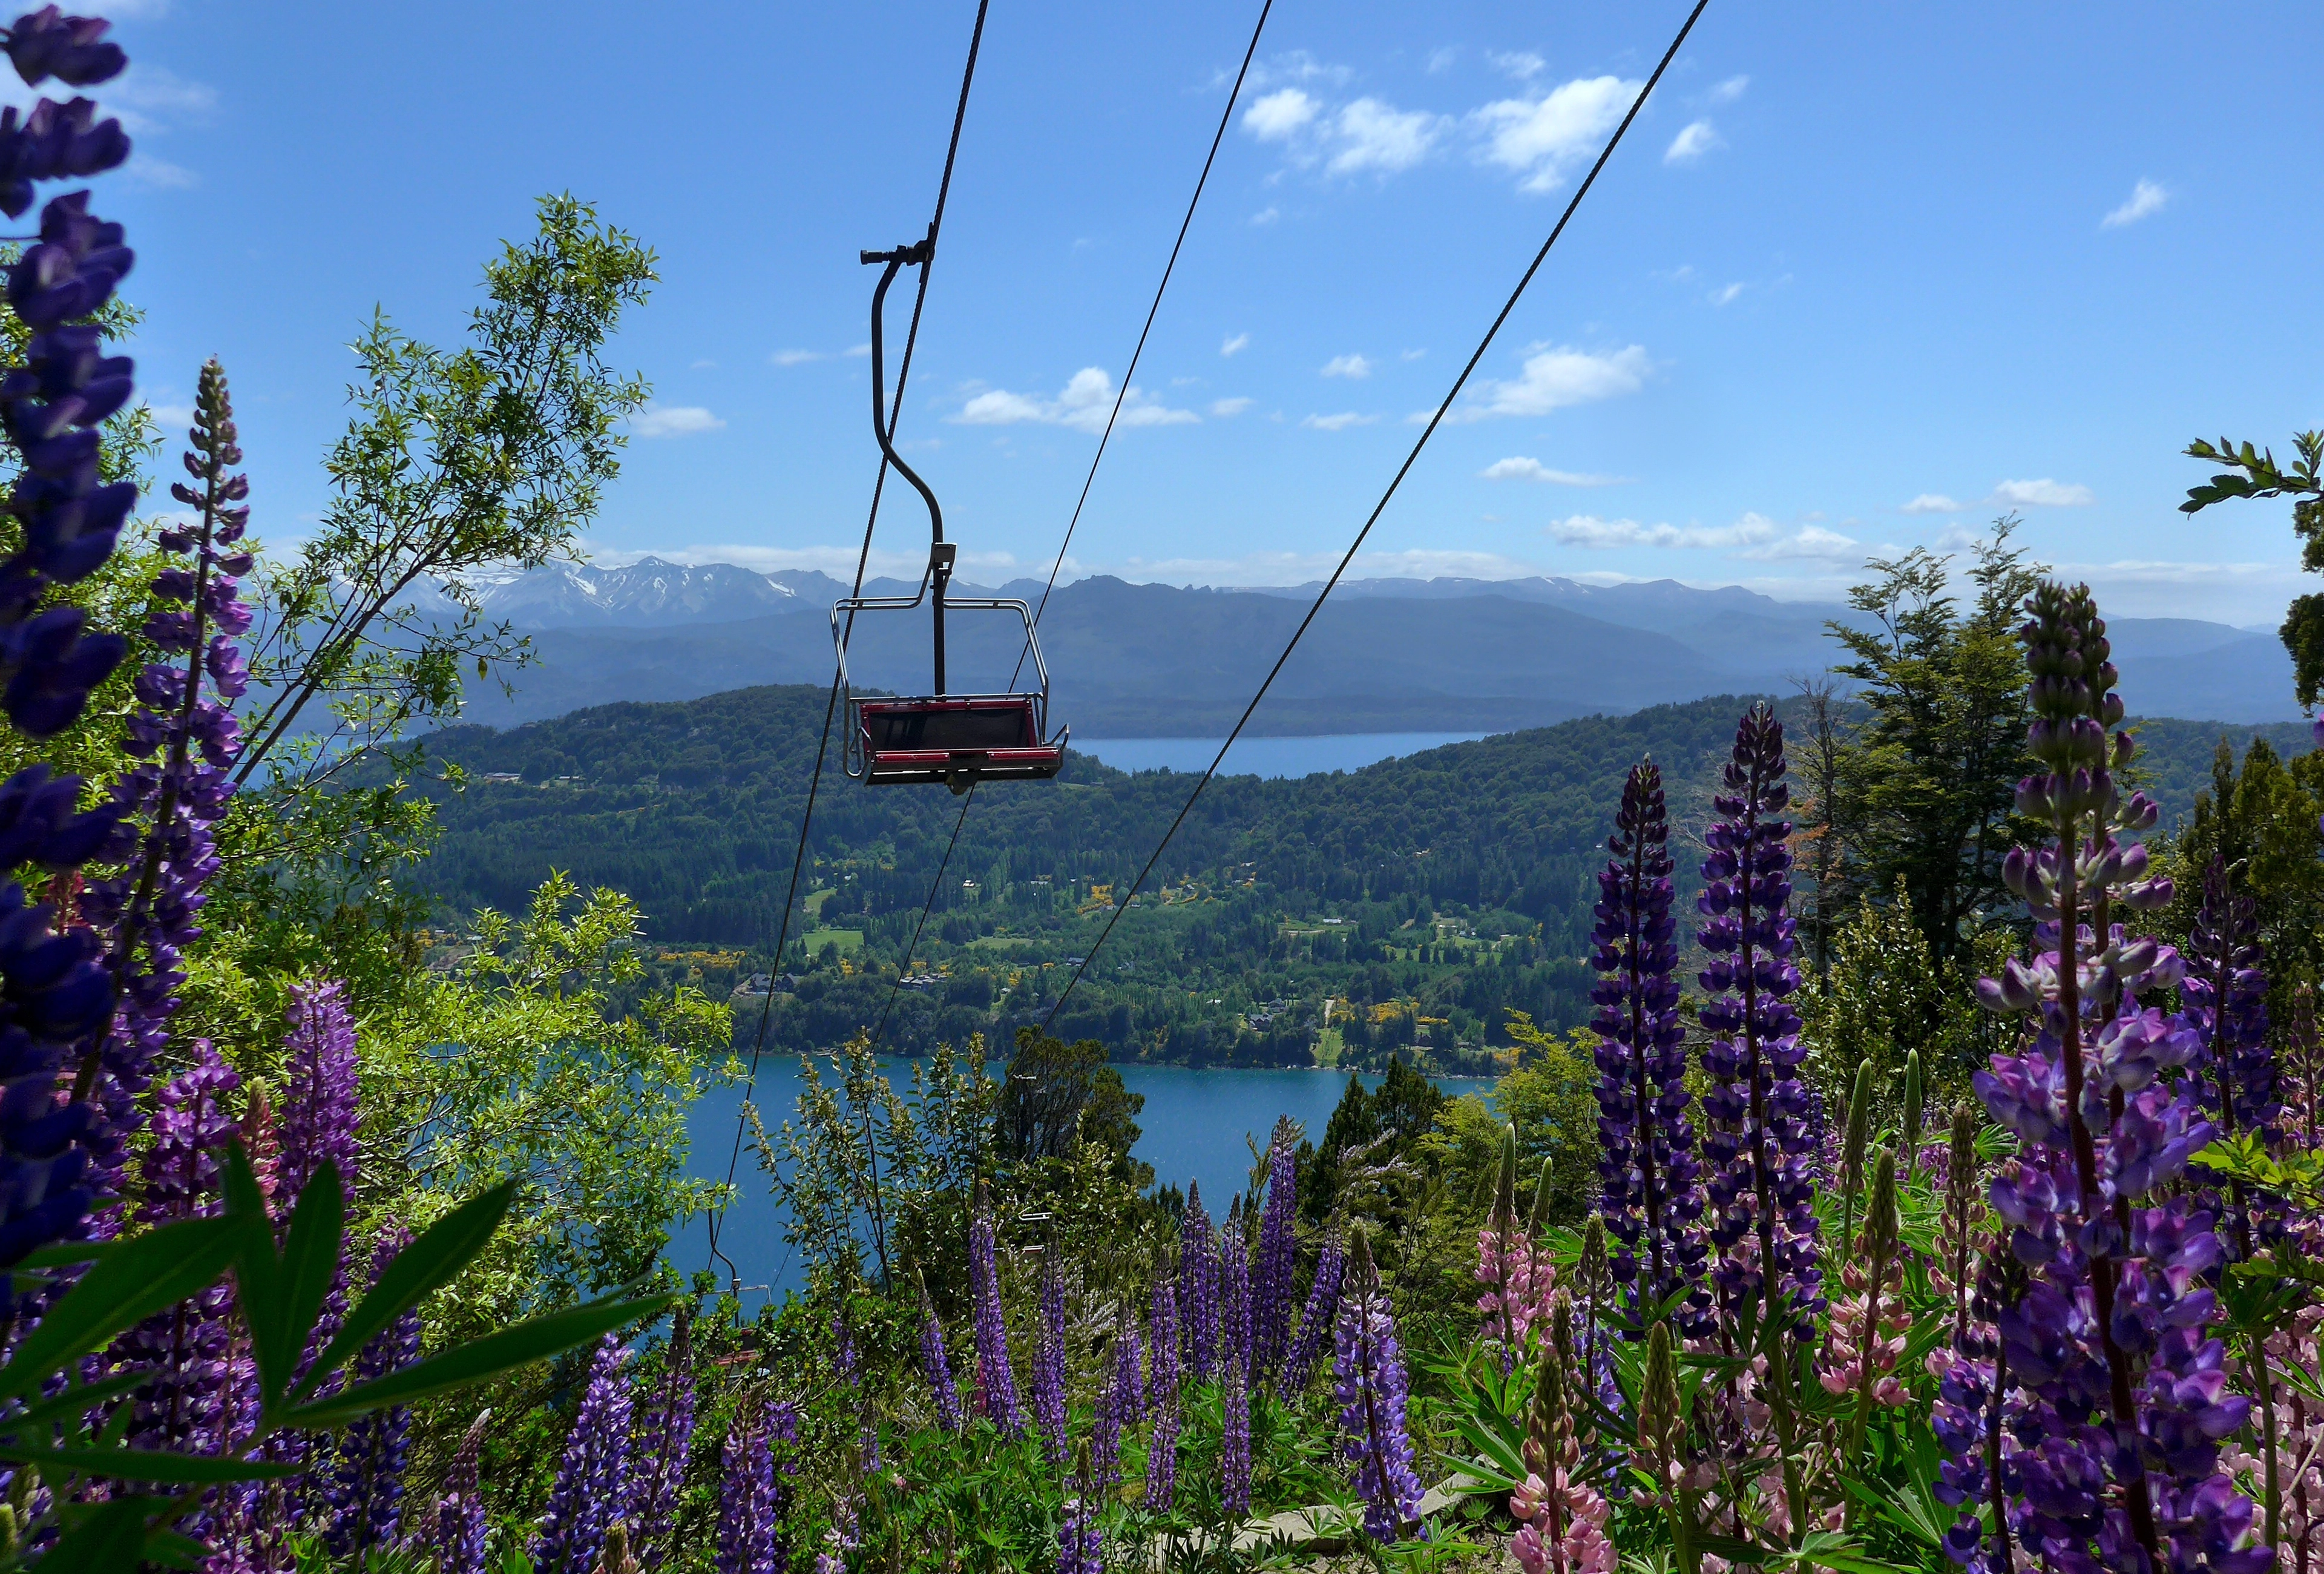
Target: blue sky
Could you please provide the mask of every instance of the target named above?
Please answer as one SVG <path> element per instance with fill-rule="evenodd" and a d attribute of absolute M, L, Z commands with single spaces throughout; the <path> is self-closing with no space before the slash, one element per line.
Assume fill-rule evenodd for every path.
<path fill-rule="evenodd" d="M 2177 451 L 2197 434 L 2274 440 L 2324 420 L 2319 218 L 2300 196 L 2324 122 L 2312 79 L 2324 16 L 2312 4 L 1760 7 L 1717 0 L 1381 526 L 1358 571 L 1671 578 L 1833 596 L 1872 552 L 1954 541 L 2014 505 L 2038 555 L 2096 584 L 2113 610 L 2272 623 L 2299 583 L 2285 507 L 2246 504 L 2187 521 L 2174 505 L 2202 471 Z M 184 404 L 201 357 L 218 353 L 233 375 L 263 533 L 293 540 L 326 502 L 318 459 L 345 418 L 346 343 L 376 303 L 420 335 L 454 338 L 497 238 L 524 231 L 535 194 L 568 188 L 659 250 L 662 282 L 614 347 L 657 390 L 590 548 L 835 570 L 852 563 L 874 465 L 862 345 L 872 277 L 854 252 L 917 236 L 931 206 L 973 3 L 648 9 L 597 4 L 219 5 L 142 0 L 112 12 L 136 65 L 114 93 L 140 151 L 97 205 L 127 221 L 142 258 L 127 292 L 152 314 L 135 353 L 157 405 Z M 1279 0 L 1247 89 L 1067 568 L 1187 583 L 1284 583 L 1314 577 L 1339 553 L 1550 223 L 1684 8 Z M 994 0 L 903 428 L 977 579 L 1046 571 L 1093 449 L 1097 394 L 1118 381 L 1257 9 L 1242 0 L 1130 7 Z M 921 560 L 924 519 L 891 509 L 874 562 L 907 570 Z"/>

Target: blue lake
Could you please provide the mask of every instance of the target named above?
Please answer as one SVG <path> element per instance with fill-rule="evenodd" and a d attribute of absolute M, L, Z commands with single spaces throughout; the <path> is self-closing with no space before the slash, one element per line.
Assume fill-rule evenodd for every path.
<path fill-rule="evenodd" d="M 1136 1156 L 1155 1167 L 1159 1183 L 1198 1181 L 1213 1214 L 1222 1213 L 1231 1196 L 1248 1188 L 1252 1143 L 1263 1146 L 1279 1115 L 1300 1121 L 1310 1138 L 1318 1137 L 1345 1088 L 1347 1073 L 1318 1069 L 1197 1069 L 1176 1067 L 1123 1066 L 1119 1068 L 1130 1090 L 1146 1096 Z M 746 1286 L 745 1304 L 805 1287 L 804 1274 L 783 1242 L 783 1217 L 746 1141 L 736 1171 L 739 1194 L 724 1224 L 721 1243 Z M 688 1171 L 700 1177 L 723 1180 L 734 1143 L 742 1088 L 716 1089 L 696 1106 L 690 1124 L 693 1140 Z M 755 1102 L 770 1133 L 794 1116 L 800 1080 L 796 1057 L 768 1055 L 761 1063 Z M 673 1237 L 668 1257 L 682 1273 L 690 1273 L 710 1263 L 706 1220 L 694 1219 Z M 1446 1093 L 1489 1092 L 1489 1079 L 1436 1078 Z M 900 1089 L 908 1085 L 912 1061 L 881 1059 L 881 1070 Z"/>
<path fill-rule="evenodd" d="M 1222 773 L 1290 778 L 1336 771 L 1351 771 L 1386 760 L 1488 736 L 1480 732 L 1418 732 L 1297 736 L 1240 736 L 1222 764 Z M 1198 773 L 1209 765 L 1223 738 L 1179 738 L 1108 739 L 1075 737 L 1070 746 L 1117 769 L 1132 772 L 1158 769 Z"/>

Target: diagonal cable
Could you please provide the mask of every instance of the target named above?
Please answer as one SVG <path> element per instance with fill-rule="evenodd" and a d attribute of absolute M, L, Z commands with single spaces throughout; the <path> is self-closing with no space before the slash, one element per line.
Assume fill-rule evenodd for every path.
<path fill-rule="evenodd" d="M 1323 606 L 1518 302 L 1707 5 L 1709 0 L 1698 0 L 1690 14 L 1500 310 L 1286 644 L 1139 873 L 1112 909 L 1102 932 L 1044 1019 L 1045 1034 L 1194 806 L 1217 772 L 1225 756 Z"/>
<path fill-rule="evenodd" d="M 990 0 L 979 1 L 935 208 L 928 229 L 929 258 L 922 265 L 888 426 L 890 443 L 899 417 L 933 265 L 934 245 L 944 218 Z M 771 967 L 778 973 L 781 968 L 836 706 L 841 680 L 835 669 L 801 824 Z M 860 597 L 890 463 L 883 449 L 851 595 Z M 747 1107 L 755 1093 L 756 1079 L 770 1023 L 774 990 L 772 975 L 752 1046 L 742 1105 Z M 739 1270 L 719 1244 L 727 1209 L 722 1205 L 707 1216 L 709 1261 L 724 1262 L 733 1282 L 740 1283 Z M 745 1125 L 744 1108 L 739 1108 L 724 1185 L 730 1194 L 734 1184 Z"/>

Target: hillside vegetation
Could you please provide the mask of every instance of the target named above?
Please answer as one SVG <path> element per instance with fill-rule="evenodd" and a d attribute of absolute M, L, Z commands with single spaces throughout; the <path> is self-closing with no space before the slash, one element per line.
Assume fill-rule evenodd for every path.
<path fill-rule="evenodd" d="M 1606 829 L 1629 765 L 1650 757 L 1664 770 L 1678 838 L 1693 838 L 1746 698 L 1725 696 L 1455 744 L 1353 772 L 1286 780 L 1223 777 L 1207 790 L 1056 1025 L 1069 1037 L 1100 1037 L 1116 1055 L 1253 1064 L 1376 1059 L 1418 1039 L 1449 1069 L 1501 1037 L 1508 1007 L 1560 1027 L 1583 1021 L 1591 974 L 1582 964 Z M 769 966 L 825 708 L 821 688 L 772 685 L 673 704 L 613 704 L 509 730 L 453 727 L 428 740 L 430 754 L 468 773 L 465 792 L 433 786 L 444 837 L 421 872 L 451 921 L 479 907 L 520 907 L 549 868 L 632 894 L 644 910 L 660 974 L 730 988 Z M 1057 782 L 984 786 L 974 795 L 918 945 L 904 955 L 953 833 L 960 801 L 933 790 L 863 790 L 826 767 L 788 968 L 798 979 L 777 995 L 769 1042 L 783 1048 L 828 1047 L 888 1013 L 887 1042 L 907 1051 L 1041 1018 L 1103 923 L 1106 895 L 1135 875 L 1192 784 L 1185 773 L 1120 772 L 1076 754 Z M 2189 810 L 2220 736 L 2267 736 L 2281 754 L 2301 751 L 2303 729 L 2163 720 L 2144 726 L 2149 785 L 2173 822 Z M 1691 903 L 1697 858 L 1679 857 L 1680 901 Z M 756 1032 L 760 1002 L 747 1002 L 740 1031 Z"/>

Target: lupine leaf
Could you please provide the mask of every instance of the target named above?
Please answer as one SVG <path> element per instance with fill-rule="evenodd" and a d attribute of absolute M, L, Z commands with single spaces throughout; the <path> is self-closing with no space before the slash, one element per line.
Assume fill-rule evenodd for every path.
<path fill-rule="evenodd" d="M 216 1282 L 234 1259 L 242 1242 L 244 1226 L 229 1217 L 188 1220 L 159 1228 L 121 1245 L 88 1271 L 41 1320 L 0 1370 L 0 1396 L 15 1397 L 30 1393 L 52 1374 L 107 1343 L 115 1335 Z"/>
<path fill-rule="evenodd" d="M 121 1480 L 197 1485 L 288 1477 L 300 1473 L 304 1466 L 241 1459 L 230 1457 L 108 1448 L 42 1449 L 0 1445 L 0 1460 L 37 1466 L 58 1476 L 75 1472 Z"/>
<path fill-rule="evenodd" d="M 458 1274 L 482 1251 L 503 1219 L 515 1194 L 515 1184 L 510 1181 L 461 1205 L 399 1253 L 345 1322 L 291 1398 L 293 1403 L 304 1400 L 327 1375 L 355 1356 L 369 1340 L 406 1310 Z"/>
<path fill-rule="evenodd" d="M 614 1329 L 654 1317 L 678 1298 L 667 1295 L 632 1301 L 601 1301 L 516 1325 L 355 1388 L 267 1419 L 271 1423 L 312 1429 L 332 1428 L 369 1411 L 411 1403 L 441 1392 L 475 1384 L 590 1341 Z"/>

